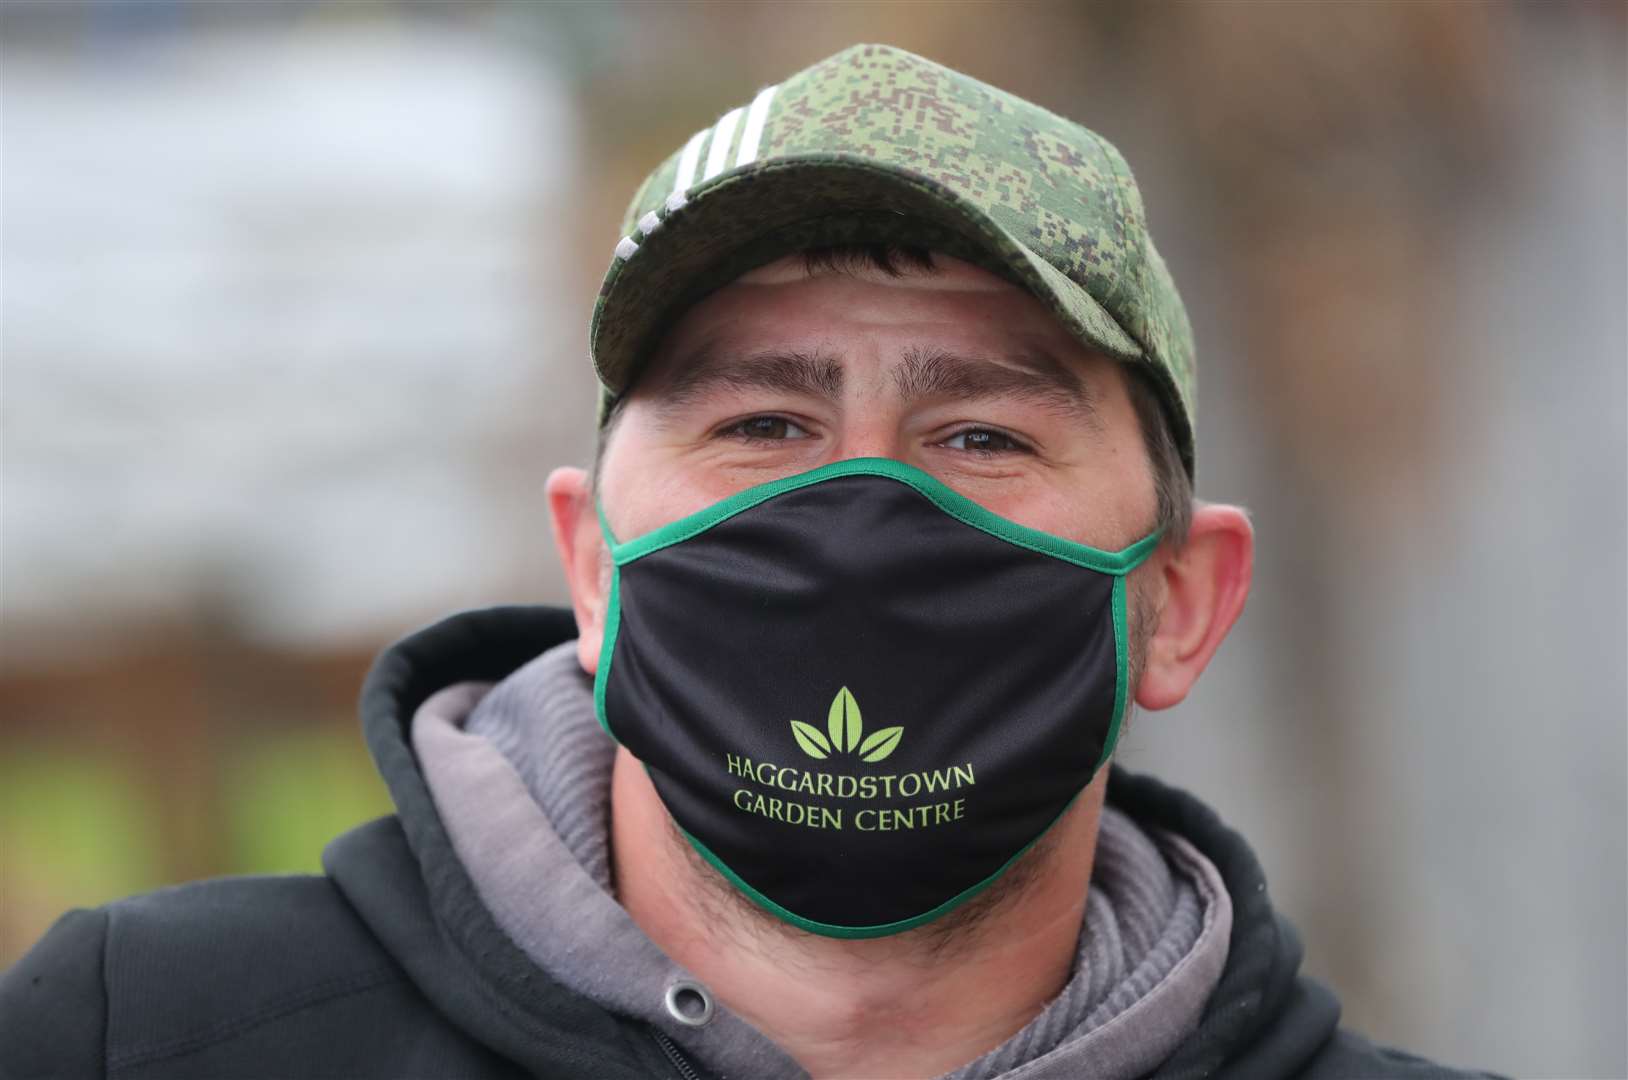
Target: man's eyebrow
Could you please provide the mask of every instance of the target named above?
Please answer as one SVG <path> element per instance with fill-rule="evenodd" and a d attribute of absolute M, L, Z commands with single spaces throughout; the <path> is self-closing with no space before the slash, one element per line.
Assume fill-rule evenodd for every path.
<path fill-rule="evenodd" d="M 1007 398 L 1027 401 L 1066 417 L 1079 419 L 1096 429 L 1102 428 L 1095 394 L 1080 376 L 1063 362 L 1038 348 L 995 358 L 958 354 L 943 350 L 912 349 L 892 371 L 897 391 L 906 402 L 924 398 Z"/>
<path fill-rule="evenodd" d="M 692 403 L 717 387 L 729 390 L 768 390 L 800 396 L 835 400 L 841 397 L 843 370 L 839 359 L 821 351 L 777 350 L 749 353 L 737 353 L 704 347 L 669 373 L 663 382 L 656 406 L 661 411 L 676 409 Z"/>

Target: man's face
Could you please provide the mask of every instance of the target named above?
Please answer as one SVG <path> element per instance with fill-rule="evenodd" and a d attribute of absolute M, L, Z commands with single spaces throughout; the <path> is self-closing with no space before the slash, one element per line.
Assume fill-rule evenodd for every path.
<path fill-rule="evenodd" d="M 1151 533 L 1157 517 L 1152 471 L 1122 366 L 1079 345 L 1034 296 L 970 264 L 939 255 L 933 271 L 911 269 L 897 277 L 862 264 L 811 274 L 803 257 L 785 258 L 746 275 L 697 304 L 674 326 L 625 400 L 601 461 L 597 497 L 617 538 L 629 541 L 756 485 L 855 457 L 887 457 L 913 465 L 1001 517 L 1099 549 L 1120 550 Z M 1138 705 L 1155 710 L 1182 701 L 1244 606 L 1250 578 L 1253 533 L 1240 509 L 1212 504 L 1196 507 L 1186 540 L 1178 550 L 1165 545 L 1131 575 L 1130 680 Z M 598 527 L 588 477 L 565 466 L 552 472 L 547 487 L 552 521 L 579 631 L 576 651 L 585 672 L 597 673 L 608 615 L 611 563 Z M 1061 825 L 1056 862 L 1038 845 L 1023 863 L 1033 875 L 1012 874 L 938 928 L 949 935 L 1033 882 L 1075 899 L 1084 895 L 1091 843 L 1108 773 L 1102 770 Z M 660 859 L 689 845 L 644 845 L 667 821 L 650 779 L 624 748 L 612 777 L 616 850 Z"/>
<path fill-rule="evenodd" d="M 960 260 L 936 255 L 934 271 L 911 269 L 896 278 L 869 266 L 810 274 L 799 255 L 754 270 L 698 303 L 672 328 L 626 401 L 602 463 L 599 497 L 618 539 L 636 537 L 754 485 L 853 457 L 888 457 L 915 465 L 991 511 L 1025 525 L 1102 549 L 1117 550 L 1145 536 L 1155 525 L 1154 487 L 1138 423 L 1117 363 L 1087 350 L 1072 338 L 1037 299 L 1018 287 Z"/>

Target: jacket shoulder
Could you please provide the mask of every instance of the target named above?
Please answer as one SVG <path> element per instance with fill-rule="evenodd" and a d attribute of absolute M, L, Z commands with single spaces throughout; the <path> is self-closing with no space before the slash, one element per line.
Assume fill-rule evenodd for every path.
<path fill-rule="evenodd" d="M 146 1066 L 163 1075 L 181 1075 L 192 1067 L 240 1073 L 249 1064 L 293 1066 L 304 1052 L 330 1059 L 343 1041 L 342 1032 L 328 1030 L 344 1015 L 368 1012 L 380 999 L 400 990 L 406 978 L 328 879 L 315 876 L 225 878 L 194 883 L 130 898 L 109 906 L 104 974 L 108 998 L 106 1050 L 110 1071 L 138 1073 Z"/>
<path fill-rule="evenodd" d="M 80 909 L 64 914 L 28 953 L 0 976 L 0 1076 L 12 1080 L 38 1076 L 101 1076 L 104 1071 L 104 1040 L 106 1008 L 102 966 L 107 924 L 106 911 Z"/>
<path fill-rule="evenodd" d="M 353 981 L 364 972 L 399 978 L 399 972 L 327 877 L 294 874 L 289 876 L 220 878 L 186 884 L 124 899 L 107 906 L 107 951 L 104 974 L 111 994 L 161 983 L 180 992 L 176 1017 L 192 1020 L 245 995 L 279 995 L 337 981 Z"/>
<path fill-rule="evenodd" d="M 175 1070 L 179 1060 L 339 1001 L 393 988 L 405 978 L 326 878 L 311 876 L 223 878 L 178 886 L 65 915 L 0 982 L 0 1007 L 8 1032 L 0 1053 L 9 1074 L 101 1075 L 105 1072 L 139 1075 L 147 1065 Z"/>

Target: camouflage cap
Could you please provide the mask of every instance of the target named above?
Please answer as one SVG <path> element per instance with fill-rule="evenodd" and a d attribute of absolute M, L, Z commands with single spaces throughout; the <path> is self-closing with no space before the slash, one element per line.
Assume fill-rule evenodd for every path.
<path fill-rule="evenodd" d="M 1117 359 L 1144 366 L 1163 397 L 1184 464 L 1193 473 L 1194 347 L 1184 305 L 1147 232 L 1141 196 L 1121 155 L 1099 135 L 1032 103 L 908 52 L 885 46 L 854 46 L 769 88 L 698 133 L 650 174 L 634 198 L 595 308 L 590 335 L 592 357 L 603 388 L 600 418 L 634 380 L 661 336 L 688 306 L 752 268 L 806 247 L 843 243 L 903 242 L 965 258 L 1020 284 L 1042 300 L 1083 344 Z"/>

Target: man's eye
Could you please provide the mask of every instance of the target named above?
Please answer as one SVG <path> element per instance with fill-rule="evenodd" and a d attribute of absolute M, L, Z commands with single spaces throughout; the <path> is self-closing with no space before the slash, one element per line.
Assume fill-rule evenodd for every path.
<path fill-rule="evenodd" d="M 953 449 L 984 453 L 1023 451 L 1027 448 L 1014 438 L 1002 432 L 989 429 L 974 428 L 957 433 L 945 441 L 943 445 Z"/>
<path fill-rule="evenodd" d="M 809 433 L 798 425 L 782 417 L 767 415 L 749 418 L 734 425 L 726 430 L 725 434 L 747 439 L 776 441 L 809 438 Z"/>

